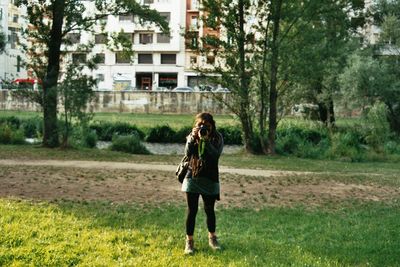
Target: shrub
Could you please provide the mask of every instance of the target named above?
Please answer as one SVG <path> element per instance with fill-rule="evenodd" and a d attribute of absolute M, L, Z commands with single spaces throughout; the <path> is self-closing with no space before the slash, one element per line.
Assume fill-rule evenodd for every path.
<path fill-rule="evenodd" d="M 0 118 L 0 124 L 7 124 L 11 127 L 15 129 L 18 129 L 20 126 L 21 121 L 18 117 L 12 116 L 8 116 L 10 117 L 6 117 Z"/>
<path fill-rule="evenodd" d="M 90 148 L 95 148 L 98 140 L 96 132 L 94 130 L 90 131 L 91 130 L 86 130 L 84 131 L 82 136 L 81 141 L 82 146 Z"/>
<path fill-rule="evenodd" d="M 150 153 L 145 146 L 141 143 L 140 139 L 137 135 L 123 136 L 114 135 L 112 139 L 112 141 L 111 150 L 124 152 L 134 154 L 150 154 Z"/>
<path fill-rule="evenodd" d="M 22 130 L 16 130 L 7 124 L 2 124 L 4 125 L 0 125 L 0 143 L 5 144 L 23 144 L 25 143 L 25 139 L 24 134 Z"/>
<path fill-rule="evenodd" d="M 164 126 L 154 126 L 156 127 L 150 129 L 147 138 L 146 136 L 146 141 L 148 142 L 161 143 L 170 143 L 175 141 L 176 139 L 176 132 L 170 127 L 166 125 L 162 125 Z"/>
<path fill-rule="evenodd" d="M 238 145 L 239 145 L 243 144 L 242 137 L 242 131 L 240 127 L 228 126 L 224 126 L 226 127 L 219 127 L 218 130 L 222 135 L 224 139 L 224 144 L 233 145 L 233 144 Z"/>
<path fill-rule="evenodd" d="M 176 131 L 174 139 L 174 142 L 179 143 L 184 143 L 186 142 L 186 138 L 192 130 L 192 127 L 190 126 L 185 126 L 187 127 L 183 127 Z"/>
<path fill-rule="evenodd" d="M 130 123 L 119 122 L 115 123 L 105 122 L 97 122 L 92 124 L 89 127 L 90 129 L 95 130 L 99 140 L 104 141 L 111 141 L 113 136 L 116 135 L 136 135 L 140 137 L 142 140 L 145 136 L 144 132 L 140 130 L 134 125 L 128 124 Z"/>
<path fill-rule="evenodd" d="M 21 121 L 21 127 L 23 130 L 25 137 L 30 138 L 34 138 L 42 135 L 43 133 L 43 120 L 39 117 L 35 117 L 33 118 L 32 118 L 24 120 Z"/>
<path fill-rule="evenodd" d="M 330 144 L 328 132 L 325 128 L 321 127 L 316 124 L 304 125 L 293 123 L 286 123 L 277 128 L 277 133 L 276 146 L 276 150 L 278 154 L 293 154 L 299 157 L 310 158 L 319 158 L 323 157 L 328 149 Z"/>
<path fill-rule="evenodd" d="M 363 119 L 363 122 L 361 126 L 363 130 L 363 135 L 364 133 L 366 143 L 371 146 L 376 150 L 383 150 L 383 144 L 389 140 L 391 132 L 389 123 L 387 119 L 387 115 L 388 113 L 385 104 L 381 103 L 376 103 L 368 112 Z"/>
<path fill-rule="evenodd" d="M 5 144 L 10 144 L 13 132 L 11 127 L 7 124 L 4 124 L 0 125 L 0 143 Z"/>
<path fill-rule="evenodd" d="M 364 157 L 363 153 L 365 152 L 367 147 L 363 145 L 364 141 L 362 135 L 358 132 L 354 130 L 343 133 L 339 132 L 334 134 L 332 137 L 332 145 L 328 153 L 329 157 L 334 158 L 338 158 L 343 160 L 356 161 L 363 161 Z"/>
<path fill-rule="evenodd" d="M 384 145 L 384 151 L 389 154 L 400 154 L 400 143 L 392 140 L 387 142 Z"/>

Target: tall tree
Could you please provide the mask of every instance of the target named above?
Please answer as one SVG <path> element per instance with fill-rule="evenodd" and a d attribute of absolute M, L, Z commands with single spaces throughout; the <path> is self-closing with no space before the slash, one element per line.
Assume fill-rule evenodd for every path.
<path fill-rule="evenodd" d="M 248 23 L 251 5 L 249 0 L 239 0 L 233 2 L 229 0 L 205 0 L 202 2 L 205 15 L 203 18 L 204 26 L 215 31 L 222 31 L 226 32 L 226 37 L 221 39 L 219 35 L 206 35 L 202 40 L 202 44 L 199 48 L 199 52 L 206 56 L 213 55 L 216 59 L 216 63 L 212 66 L 199 67 L 198 70 L 203 73 L 216 73 L 220 75 L 216 82 L 223 86 L 231 89 L 231 103 L 225 103 L 232 112 L 237 115 L 241 123 L 245 148 L 250 153 L 254 152 L 252 143 L 254 139 L 254 131 L 253 127 L 254 113 L 254 104 L 252 100 L 250 84 L 254 69 L 251 66 L 251 50 L 254 40 L 254 34 L 248 31 L 249 23 Z"/>
<path fill-rule="evenodd" d="M 81 0 L 60 0 L 40 1 L 20 0 L 18 4 L 27 6 L 27 15 L 29 23 L 29 27 L 26 32 L 29 43 L 27 46 L 31 60 L 28 65 L 34 70 L 36 74 L 43 82 L 42 101 L 44 120 L 44 128 L 43 145 L 47 147 L 55 147 L 59 146 L 59 135 L 57 125 L 57 87 L 60 77 L 60 65 L 62 58 L 62 54 L 61 47 L 63 43 L 68 44 L 67 35 L 72 32 L 92 31 L 95 24 L 103 18 L 107 18 L 108 15 L 114 15 L 131 14 L 139 17 L 144 21 L 149 21 L 153 22 L 164 31 L 168 32 L 168 25 L 164 18 L 162 18 L 158 12 L 142 5 L 138 2 L 134 0 L 95 0 L 95 10 L 86 10 L 86 7 Z"/>

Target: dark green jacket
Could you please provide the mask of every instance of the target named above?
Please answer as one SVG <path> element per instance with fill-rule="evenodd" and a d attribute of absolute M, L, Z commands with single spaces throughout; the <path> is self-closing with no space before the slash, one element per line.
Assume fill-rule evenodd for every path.
<path fill-rule="evenodd" d="M 198 177 L 205 177 L 215 182 L 219 182 L 219 173 L 218 166 L 219 158 L 222 152 L 224 143 L 222 135 L 217 131 L 215 136 L 206 142 L 204 153 L 203 157 L 202 157 L 204 165 L 199 172 Z M 191 134 L 188 135 L 186 144 L 185 149 L 185 155 L 188 157 L 194 156 L 199 157 L 198 152 L 198 145 L 196 141 Z M 192 171 L 190 165 L 188 173 L 186 177 L 192 178 Z"/>

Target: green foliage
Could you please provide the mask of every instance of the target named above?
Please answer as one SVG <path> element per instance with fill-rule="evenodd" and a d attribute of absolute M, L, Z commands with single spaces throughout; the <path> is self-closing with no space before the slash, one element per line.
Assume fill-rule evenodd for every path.
<path fill-rule="evenodd" d="M 147 143 L 148 142 L 163 143 L 170 143 L 175 141 L 176 139 L 175 137 L 176 133 L 172 128 L 167 125 L 163 125 L 161 126 L 156 126 L 150 129 L 146 138 Z"/>
<path fill-rule="evenodd" d="M 384 143 L 388 142 L 390 138 L 391 132 L 389 123 L 387 119 L 388 112 L 387 108 L 383 103 L 377 102 L 367 113 L 365 117 L 361 126 L 365 134 L 364 133 L 366 143 L 372 147 L 377 150 L 381 150 Z"/>
<path fill-rule="evenodd" d="M 29 119 L 22 119 L 21 122 L 21 128 L 23 129 L 25 137 L 30 138 L 34 138 L 41 137 L 43 134 L 43 119 L 37 116 Z"/>
<path fill-rule="evenodd" d="M 287 155 L 291 154 L 295 155 L 299 157 L 310 158 L 320 158 L 324 157 L 325 151 L 330 147 L 330 141 L 328 133 L 326 129 L 320 126 L 310 124 L 309 125 L 289 122 L 280 125 L 277 130 L 277 152 L 280 154 Z"/>
<path fill-rule="evenodd" d="M 332 139 L 332 145 L 328 153 L 329 157 L 334 159 L 338 159 L 352 161 L 362 161 L 365 157 L 364 153 L 367 148 L 361 144 L 365 144 L 365 141 L 361 133 L 355 129 L 351 130 L 353 131 L 340 132 L 333 134 Z"/>
<path fill-rule="evenodd" d="M 190 126 L 185 126 L 187 127 L 182 127 L 177 130 L 175 134 L 174 141 L 177 143 L 184 143 L 186 142 L 186 138 L 192 130 L 192 127 Z"/>
<path fill-rule="evenodd" d="M 145 135 L 144 132 L 134 125 L 132 125 L 126 122 L 115 122 L 95 121 L 96 122 L 89 124 L 89 128 L 95 131 L 97 135 L 99 140 L 104 141 L 111 141 L 114 135 L 136 135 L 140 137 L 140 139 L 143 139 Z"/>
<path fill-rule="evenodd" d="M 23 131 L 15 128 L 13 126 L 6 124 L 0 124 L 0 143 L 5 144 L 25 144 L 25 139 Z"/>
<path fill-rule="evenodd" d="M 218 130 L 222 135 L 224 140 L 224 144 L 231 145 L 238 145 L 243 144 L 242 133 L 241 128 L 232 126 L 221 126 L 223 127 L 219 127 Z"/>
<path fill-rule="evenodd" d="M 82 146 L 89 148 L 95 148 L 97 143 L 98 139 L 96 132 L 92 130 L 87 129 L 85 130 L 84 130 L 81 138 L 81 142 Z"/>
<path fill-rule="evenodd" d="M 112 141 L 111 150 L 124 152 L 134 154 L 150 154 L 146 147 L 142 144 L 140 139 L 137 135 L 133 134 L 128 136 L 126 135 L 114 135 L 112 139 Z"/>
<path fill-rule="evenodd" d="M 0 120 L 0 124 L 7 124 L 12 127 L 15 128 L 19 128 L 19 127 L 21 123 L 21 119 L 18 118 L 20 117 L 14 116 L 10 116 L 6 117 L 1 117 Z"/>

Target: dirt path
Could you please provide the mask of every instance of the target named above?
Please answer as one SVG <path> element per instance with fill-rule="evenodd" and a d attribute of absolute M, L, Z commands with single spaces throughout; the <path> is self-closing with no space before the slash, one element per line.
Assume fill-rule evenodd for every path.
<path fill-rule="evenodd" d="M 157 164 L 142 164 L 122 162 L 74 161 L 50 160 L 0 160 L 0 198 L 18 198 L 45 201 L 71 200 L 76 201 L 109 201 L 117 203 L 159 204 L 172 203 L 184 203 L 184 198 L 174 174 L 176 166 Z M 396 188 L 362 180 L 355 180 L 339 179 L 337 174 L 323 173 L 238 169 L 220 167 L 221 199 L 218 205 L 227 206 L 260 208 L 264 206 L 284 206 L 303 205 L 307 207 L 318 206 L 334 203 L 338 208 L 343 201 L 349 200 L 370 201 L 390 201 L 394 199 L 400 199 L 400 188 Z"/>
<path fill-rule="evenodd" d="M 17 165 L 34 166 L 43 166 L 66 167 L 82 168 L 97 169 L 117 169 L 148 170 L 153 170 L 160 171 L 173 172 L 177 169 L 175 165 L 151 164 L 138 163 L 122 162 L 89 161 L 78 161 L 70 160 L 66 161 L 62 160 L 31 160 L 27 161 L 23 160 L 0 160 L 0 165 L 8 165 L 13 166 Z M 311 172 L 278 171 L 267 170 L 247 169 L 243 169 L 231 168 L 223 166 L 220 166 L 220 173 L 234 174 L 250 176 L 267 177 L 279 176 L 294 175 L 302 174 L 304 175 L 311 174 Z"/>

